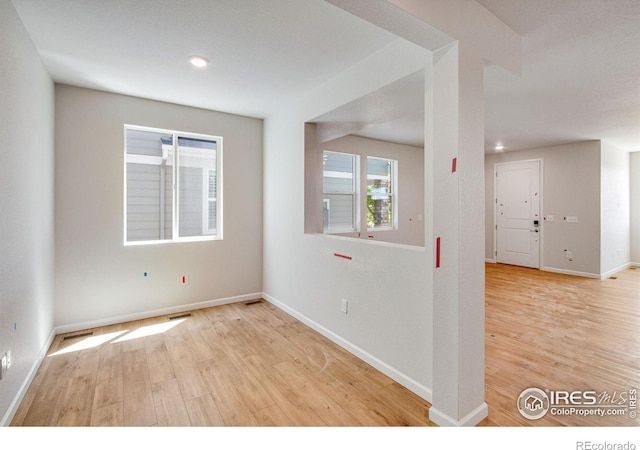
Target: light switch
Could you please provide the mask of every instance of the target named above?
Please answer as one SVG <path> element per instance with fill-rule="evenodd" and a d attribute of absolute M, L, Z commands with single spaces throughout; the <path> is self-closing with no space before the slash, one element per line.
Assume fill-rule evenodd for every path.
<path fill-rule="evenodd" d="M 554 220 L 554 216 L 552 215 L 548 215 L 547 217 L 546 215 L 546 220 L 549 222 L 553 222 Z"/>
<path fill-rule="evenodd" d="M 566 222 L 569 223 L 578 223 L 578 219 L 577 216 L 567 216 L 566 218 Z"/>

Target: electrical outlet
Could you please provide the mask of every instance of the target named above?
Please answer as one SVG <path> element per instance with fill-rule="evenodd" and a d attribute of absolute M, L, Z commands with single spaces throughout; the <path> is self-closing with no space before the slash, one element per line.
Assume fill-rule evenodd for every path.
<path fill-rule="evenodd" d="M 344 314 L 348 314 L 348 300 L 346 299 L 342 299 L 341 302 L 341 310 Z"/>

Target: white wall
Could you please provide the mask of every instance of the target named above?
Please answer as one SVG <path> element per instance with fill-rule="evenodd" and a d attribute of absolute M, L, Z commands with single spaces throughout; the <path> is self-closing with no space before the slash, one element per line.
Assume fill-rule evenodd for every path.
<path fill-rule="evenodd" d="M 485 242 L 485 257 L 489 260 L 494 260 L 494 184 L 495 178 L 494 163 L 534 159 L 543 159 L 543 180 L 542 217 L 553 214 L 554 222 L 542 221 L 542 230 L 541 265 L 543 269 L 596 277 L 600 277 L 600 238 L 601 234 L 600 219 L 601 184 L 600 180 L 601 164 L 601 141 L 589 141 L 580 143 L 521 151 L 492 154 L 485 157 L 485 177 L 486 181 L 485 200 L 486 209 L 485 222 L 486 237 Z M 577 224 L 567 223 L 562 219 L 567 216 L 578 216 Z M 571 251 L 573 256 L 572 260 L 566 258 L 565 249 Z"/>
<path fill-rule="evenodd" d="M 278 113 L 265 119 L 264 164 L 264 291 L 268 299 L 358 355 L 424 397 L 430 397 L 432 378 L 432 300 L 428 282 L 432 261 L 424 248 L 305 233 L 305 122 L 424 67 L 427 61 L 424 50 L 404 51 L 404 44 L 396 43 L 356 65 L 340 76 L 330 80 L 293 104 L 283 106 Z M 349 299 L 349 311 L 346 315 L 341 312 L 341 298 Z M 350 256 L 352 260 L 336 257 L 334 253 Z"/>
<path fill-rule="evenodd" d="M 5 378 L 0 381 L 0 426 L 7 425 L 15 412 L 23 386 L 32 376 L 52 336 L 53 326 L 54 271 L 54 199 L 53 195 L 54 177 L 54 91 L 53 84 L 10 1 L 0 0 L 0 106 L 0 198 L 0 321 L 0 353 L 11 351 L 13 362 Z"/>
<path fill-rule="evenodd" d="M 635 152 L 630 154 L 630 221 L 630 261 L 636 265 L 640 265 L 640 152 Z"/>
<path fill-rule="evenodd" d="M 73 87 L 58 85 L 56 89 L 56 152 L 55 167 L 56 231 L 55 285 L 56 301 L 55 324 L 62 329 L 71 329 L 147 315 L 155 311 L 166 312 L 251 296 L 262 291 L 262 124 L 260 120 Z M 124 124 L 129 124 L 222 136 L 224 140 L 224 239 L 220 241 L 134 246 L 123 246 Z M 184 286 L 179 282 L 182 275 L 189 275 L 189 284 Z"/>
<path fill-rule="evenodd" d="M 631 237 L 630 218 L 630 158 L 629 153 L 621 150 L 605 142 L 602 142 L 601 151 L 601 263 L 600 272 L 601 276 L 607 276 L 627 266 L 630 261 L 630 241 Z"/>
<path fill-rule="evenodd" d="M 371 156 L 398 160 L 398 228 L 394 230 L 382 231 L 366 231 L 366 204 L 364 196 L 361 202 L 361 215 L 365 220 L 360 232 L 343 234 L 345 236 L 411 245 L 424 246 L 424 149 L 416 147 L 360 137 L 352 135 L 318 144 L 318 152 L 326 150 L 361 155 L 361 167 L 360 180 L 366 184 L 366 157 Z M 361 188 L 360 192 L 366 195 L 366 191 Z"/>

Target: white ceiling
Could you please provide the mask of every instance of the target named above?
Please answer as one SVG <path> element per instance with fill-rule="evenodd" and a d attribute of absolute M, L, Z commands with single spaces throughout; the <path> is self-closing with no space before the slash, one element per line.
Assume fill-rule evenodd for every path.
<path fill-rule="evenodd" d="M 395 36 L 321 0 L 12 0 L 54 80 L 63 83 L 256 117 L 267 117 L 275 108 L 304 93 L 394 40 Z M 513 150 L 601 138 L 626 151 L 640 151 L 640 0 L 477 0 L 523 37 L 523 77 L 517 78 L 488 64 L 485 71 L 486 148 L 489 152 L 498 141 Z M 416 143 L 422 135 L 421 114 L 415 112 L 415 101 L 410 103 L 404 120 L 367 126 L 366 135 Z M 205 71 L 192 68 L 186 59 L 196 53 L 210 58 L 211 64 Z M 414 95 L 415 83 L 404 82 L 406 99 Z M 364 100 L 351 109 L 362 113 Z M 349 117 L 350 123 L 366 120 L 358 117 Z"/>
<path fill-rule="evenodd" d="M 521 79 L 515 79 L 491 66 L 486 69 L 485 140 L 486 148 L 502 141 L 508 148 L 517 149 L 553 145 L 560 143 L 594 139 L 607 141 L 623 150 L 640 152 L 640 0 L 478 0 L 491 12 L 523 37 L 523 66 Z"/>

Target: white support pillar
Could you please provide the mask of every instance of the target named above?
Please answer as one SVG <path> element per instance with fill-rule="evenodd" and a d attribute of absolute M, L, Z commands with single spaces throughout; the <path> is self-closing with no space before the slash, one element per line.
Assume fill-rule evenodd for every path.
<path fill-rule="evenodd" d="M 488 410 L 484 398 L 484 140 L 483 101 L 483 58 L 472 49 L 457 42 L 434 52 L 431 79 L 431 86 L 427 86 L 427 141 L 431 148 L 426 149 L 432 161 L 433 193 L 433 237 L 435 250 L 433 296 L 433 396 L 429 419 L 441 425 L 474 425 L 487 416 Z"/>

